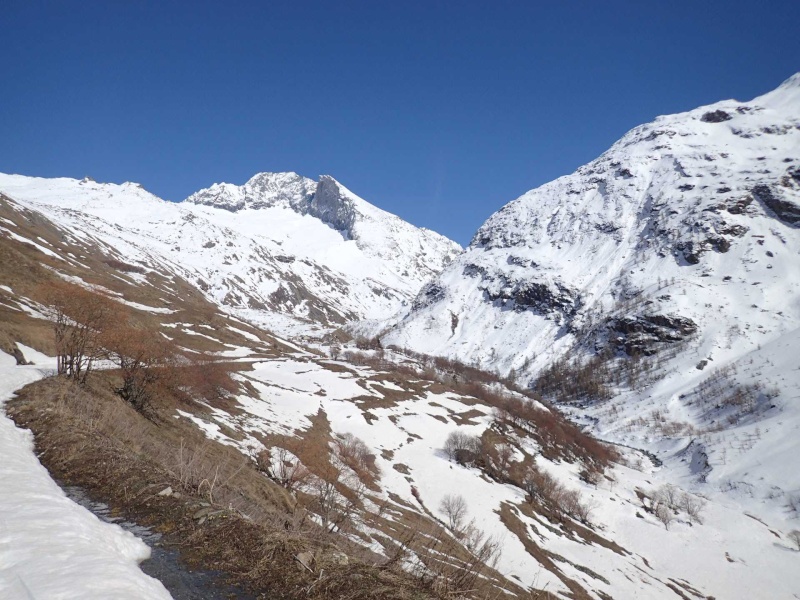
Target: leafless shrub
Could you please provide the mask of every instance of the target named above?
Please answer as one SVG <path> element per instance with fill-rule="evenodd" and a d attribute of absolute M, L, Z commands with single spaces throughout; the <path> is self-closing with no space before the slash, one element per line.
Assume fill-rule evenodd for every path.
<path fill-rule="evenodd" d="M 45 306 L 45 313 L 53 325 L 57 362 L 57 372 L 70 378 L 79 383 L 84 383 L 95 362 L 104 356 L 103 334 L 116 325 L 122 318 L 122 306 L 105 295 L 92 291 L 80 286 L 62 281 L 53 281 L 39 287 L 37 293 Z"/>
<path fill-rule="evenodd" d="M 678 509 L 680 505 L 682 497 L 678 488 L 672 484 L 665 484 L 660 488 L 656 494 L 659 498 L 659 501 L 674 510 Z"/>
<path fill-rule="evenodd" d="M 594 468 L 585 468 L 580 472 L 579 476 L 581 480 L 589 484 L 594 486 L 596 488 L 602 481 L 604 477 L 603 473 L 601 470 Z"/>
<path fill-rule="evenodd" d="M 354 478 L 334 469 L 330 469 L 322 476 L 313 475 L 309 478 L 306 488 L 313 498 L 311 508 L 319 515 L 323 529 L 330 533 L 341 531 L 349 525 L 353 516 L 357 512 L 365 493 L 365 485 Z M 340 492 L 340 487 L 347 490 L 347 494 Z"/>
<path fill-rule="evenodd" d="M 673 510 L 669 508 L 666 504 L 659 504 L 654 508 L 654 513 L 657 519 L 662 522 L 667 530 L 669 529 L 669 525 L 673 522 L 674 518 L 674 514 Z"/>
<path fill-rule="evenodd" d="M 372 453 L 367 445 L 361 439 L 350 433 L 345 433 L 334 442 L 337 455 L 342 461 L 346 465 L 363 478 L 363 475 L 368 474 L 373 478 L 380 477 L 380 469 L 376 462 L 376 456 Z"/>
<path fill-rule="evenodd" d="M 455 494 L 449 494 L 444 496 L 439 506 L 440 511 L 444 513 L 447 518 L 448 526 L 457 536 L 461 535 L 464 524 L 467 514 L 467 505 L 463 496 Z"/>
<path fill-rule="evenodd" d="M 790 493 L 786 495 L 787 507 L 795 516 L 800 515 L 800 493 Z"/>
<path fill-rule="evenodd" d="M 454 430 L 448 436 L 444 445 L 444 449 L 448 457 L 452 460 L 458 459 L 459 451 L 471 453 L 473 457 L 477 455 L 480 450 L 480 439 L 459 430 Z"/>
<path fill-rule="evenodd" d="M 380 341 L 378 338 L 357 337 L 354 341 L 356 347 L 360 350 L 378 350 L 382 348 Z"/>
<path fill-rule="evenodd" d="M 579 460 L 589 468 L 601 470 L 609 464 L 619 460 L 619 454 L 612 447 L 597 440 L 581 430 L 562 416 L 555 407 L 548 407 L 538 401 L 518 396 L 486 393 L 482 398 L 497 409 L 495 413 L 498 422 L 521 429 L 541 444 L 542 453 L 546 458 L 555 459 Z"/>
<path fill-rule="evenodd" d="M 533 502 L 537 497 L 547 503 L 560 512 L 581 521 L 588 522 L 595 505 L 584 501 L 579 491 L 567 489 L 551 475 L 532 465 L 527 471 L 523 480 L 523 487 L 528 494 L 529 501 Z"/>
<path fill-rule="evenodd" d="M 479 590 L 487 569 L 496 567 L 501 551 L 501 542 L 496 538 L 487 536 L 471 522 L 465 529 L 460 541 L 451 537 L 440 528 L 431 528 L 417 533 L 417 540 L 422 543 L 415 545 L 414 552 L 408 553 L 406 569 L 422 586 L 431 590 L 439 597 L 470 597 Z"/>
<path fill-rule="evenodd" d="M 188 390 L 190 394 L 206 400 L 222 400 L 229 397 L 238 391 L 238 385 L 233 378 L 230 364 L 208 359 L 202 358 L 188 364 L 176 365 L 175 382 L 182 390 Z"/>
<path fill-rule="evenodd" d="M 701 516 L 701 514 L 705 507 L 706 501 L 699 497 L 686 493 L 684 493 L 680 498 L 680 506 L 688 515 L 690 522 L 695 522 L 701 524 L 703 523 Z"/>
<path fill-rule="evenodd" d="M 528 494 L 530 502 L 538 496 L 542 500 L 547 501 L 554 497 L 556 490 L 561 486 L 553 476 L 532 464 L 528 469 L 523 480 L 523 487 Z"/>
<path fill-rule="evenodd" d="M 148 408 L 159 386 L 180 387 L 178 374 L 175 347 L 155 331 L 122 323 L 102 336 L 107 357 L 119 368 L 123 383 L 114 391 L 140 412 Z"/>
<path fill-rule="evenodd" d="M 507 443 L 494 445 L 488 452 L 482 445 L 482 455 L 485 461 L 490 464 L 495 475 L 499 480 L 504 481 L 508 479 L 513 459 L 515 455 L 515 451 L 513 446 Z"/>
<path fill-rule="evenodd" d="M 274 455 L 268 450 L 261 451 L 256 457 L 256 463 L 258 470 L 286 489 L 292 491 L 302 487 L 311 478 L 311 472 L 301 463 L 299 459 L 283 448 L 276 448 Z"/>

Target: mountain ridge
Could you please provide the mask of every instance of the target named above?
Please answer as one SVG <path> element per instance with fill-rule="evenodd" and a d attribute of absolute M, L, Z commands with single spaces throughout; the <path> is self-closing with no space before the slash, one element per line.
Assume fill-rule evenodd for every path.
<path fill-rule="evenodd" d="M 137 184 L 102 184 L 90 180 L 29 178 L 15 175 L 0 175 L 0 190 L 12 198 L 45 213 L 84 235 L 88 232 L 144 264 L 164 261 L 202 289 L 208 297 L 273 327 L 315 334 L 353 319 L 388 316 L 413 297 L 419 287 L 461 250 L 459 245 L 438 234 L 414 226 L 367 203 L 328 176 L 315 183 L 294 173 L 256 175 L 243 187 L 220 184 L 191 196 L 189 201 L 174 203 L 162 200 Z M 311 202 L 319 190 L 323 201 Z"/>

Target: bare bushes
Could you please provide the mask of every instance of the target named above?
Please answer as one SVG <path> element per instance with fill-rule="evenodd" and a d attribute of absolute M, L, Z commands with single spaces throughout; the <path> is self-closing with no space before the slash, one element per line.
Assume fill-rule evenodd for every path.
<path fill-rule="evenodd" d="M 702 524 L 703 522 L 701 514 L 705 507 L 706 501 L 699 497 L 686 493 L 682 495 L 680 502 L 681 506 L 688 516 L 691 523 L 695 523 Z"/>
<path fill-rule="evenodd" d="M 552 460 L 564 459 L 570 461 L 578 460 L 588 467 L 601 471 L 610 464 L 619 460 L 619 455 L 612 447 L 597 440 L 584 432 L 565 418 L 553 408 L 545 406 L 537 401 L 517 396 L 504 396 L 499 394 L 492 397 L 492 403 L 496 408 L 496 418 L 498 422 L 521 429 L 540 443 L 543 455 Z"/>
<path fill-rule="evenodd" d="M 442 500 L 438 509 L 445 514 L 449 529 L 453 531 L 461 531 L 463 527 L 467 514 L 467 505 L 463 496 L 455 494 L 447 494 Z"/>
<path fill-rule="evenodd" d="M 556 402 L 570 403 L 582 400 L 609 400 L 612 396 L 612 391 L 608 384 L 612 380 L 611 363 L 607 356 L 594 356 L 584 362 L 564 358 L 556 361 L 549 367 L 539 374 L 534 387 L 535 391 L 546 397 L 552 397 Z"/>
<path fill-rule="evenodd" d="M 653 512 L 656 517 L 665 527 L 668 531 L 670 525 L 674 520 L 674 511 L 664 504 L 656 504 L 653 510 Z"/>
<path fill-rule="evenodd" d="M 558 512 L 583 522 L 588 523 L 595 506 L 591 503 L 584 501 L 579 491 L 567 489 L 551 475 L 532 464 L 526 471 L 522 484 L 523 488 L 528 495 L 529 502 L 533 502 L 537 498 Z"/>
<path fill-rule="evenodd" d="M 456 494 L 444 495 L 438 509 L 445 515 L 447 526 L 459 544 L 440 535 L 433 535 L 425 555 L 418 553 L 420 561 L 417 565 L 418 571 L 416 575 L 423 580 L 432 575 L 440 575 L 440 581 L 432 586 L 440 593 L 452 594 L 462 593 L 466 590 L 474 591 L 474 586 L 487 568 L 494 568 L 501 555 L 501 544 L 499 539 L 489 536 L 475 524 L 474 519 L 468 521 L 468 506 L 464 497 Z M 467 552 L 466 556 L 460 550 L 460 544 Z"/>
<path fill-rule="evenodd" d="M 91 291 L 80 286 L 62 281 L 53 281 L 41 286 L 37 291 L 46 307 L 45 312 L 53 326 L 57 363 L 57 372 L 70 378 L 79 383 L 84 383 L 95 362 L 104 356 L 104 345 L 101 337 L 120 319 L 121 309 L 119 304 L 105 295 Z"/>
<path fill-rule="evenodd" d="M 491 588 L 489 571 L 495 567 L 501 555 L 501 545 L 498 539 L 493 537 L 487 538 L 483 532 L 474 527 L 472 537 L 461 541 L 445 533 L 444 529 L 431 527 L 425 530 L 412 533 L 406 543 L 400 550 L 406 571 L 425 588 L 430 590 L 440 598 L 456 598 L 477 597 L 475 593 L 484 592 L 480 597 L 495 597 L 486 592 Z"/>
<path fill-rule="evenodd" d="M 334 441 L 334 448 L 337 456 L 345 465 L 351 469 L 363 480 L 371 481 L 380 477 L 381 472 L 379 467 L 376 462 L 376 458 L 364 441 L 350 433 L 345 433 Z"/>
<path fill-rule="evenodd" d="M 686 514 L 690 523 L 703 524 L 702 515 L 706 502 L 703 498 L 683 491 L 671 484 L 666 484 L 649 495 L 650 501 L 650 508 L 645 507 L 668 529 L 682 509 Z"/>
<path fill-rule="evenodd" d="M 455 460 L 461 464 L 472 464 L 475 460 L 480 452 L 481 446 L 480 438 L 466 433 L 459 430 L 454 430 L 447 437 L 444 444 L 444 450 L 450 460 Z"/>
<path fill-rule="evenodd" d="M 145 410 L 150 404 L 158 384 L 166 382 L 174 373 L 171 369 L 175 360 L 175 352 L 170 343 L 156 332 L 123 324 L 106 334 L 104 340 L 108 358 L 118 367 L 123 383 L 115 389 L 117 394 L 139 411 Z"/>
<path fill-rule="evenodd" d="M 787 493 L 786 498 L 786 506 L 791 513 L 796 517 L 800 516 L 800 493 Z"/>
<path fill-rule="evenodd" d="M 366 490 L 364 484 L 356 479 L 332 467 L 320 476 L 312 475 L 309 479 L 304 489 L 313 498 L 308 507 L 319 516 L 323 529 L 329 533 L 340 532 L 350 525 L 352 519 L 361 505 Z"/>
<path fill-rule="evenodd" d="M 85 383 L 96 362 L 101 359 L 111 361 L 117 368 L 122 382 L 113 388 L 115 392 L 139 412 L 147 410 L 156 396 L 198 395 L 207 399 L 219 399 L 237 391 L 237 386 L 231 377 L 229 368 L 220 363 L 209 360 L 191 361 L 180 355 L 177 348 L 155 329 L 133 323 L 129 311 L 113 299 L 101 293 L 68 282 L 54 281 L 41 286 L 37 293 L 46 306 L 45 311 L 52 323 L 58 363 L 58 372 L 81 384 Z"/>
<path fill-rule="evenodd" d="M 732 425 L 739 423 L 742 419 L 766 409 L 771 405 L 771 399 L 779 394 L 775 389 L 766 389 L 761 383 L 741 384 L 736 379 L 736 366 L 732 364 L 716 370 L 711 374 L 690 393 L 683 397 L 687 405 L 696 407 L 703 412 L 706 419 L 719 421 L 723 419 Z"/>
<path fill-rule="evenodd" d="M 263 450 L 256 455 L 256 465 L 258 470 L 287 490 L 293 491 L 303 486 L 311 478 L 311 472 L 301 463 L 299 459 L 284 448 L 276 448 L 273 453 L 267 449 Z"/>
<path fill-rule="evenodd" d="M 355 347 L 361 350 L 379 350 L 383 348 L 378 338 L 370 338 L 361 336 L 354 339 Z"/>

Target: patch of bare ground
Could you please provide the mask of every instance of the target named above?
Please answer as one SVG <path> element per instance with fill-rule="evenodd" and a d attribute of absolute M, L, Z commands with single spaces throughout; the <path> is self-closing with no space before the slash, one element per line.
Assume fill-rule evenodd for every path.
<path fill-rule="evenodd" d="M 39 459 L 59 481 L 80 487 L 116 511 L 165 535 L 167 542 L 178 547 L 184 560 L 192 567 L 224 572 L 230 581 L 265 598 L 386 598 L 402 600 L 438 597 L 429 582 L 421 581 L 395 566 L 383 564 L 346 539 L 325 534 L 299 506 L 291 494 L 256 471 L 252 463 L 237 451 L 209 440 L 186 421 L 153 415 L 148 420 L 108 390 L 110 384 L 101 374 L 82 387 L 55 377 L 26 387 L 7 406 L 10 416 L 20 425 L 33 430 Z M 169 487 L 172 493 L 159 495 Z"/>
<path fill-rule="evenodd" d="M 574 600 L 589 600 L 592 598 L 583 587 L 563 573 L 555 563 L 548 552 L 536 544 L 527 533 L 527 528 L 523 521 L 517 515 L 515 507 L 505 501 L 500 507 L 498 514 L 505 525 L 522 543 L 527 551 L 541 566 L 555 575 L 568 587 Z"/>

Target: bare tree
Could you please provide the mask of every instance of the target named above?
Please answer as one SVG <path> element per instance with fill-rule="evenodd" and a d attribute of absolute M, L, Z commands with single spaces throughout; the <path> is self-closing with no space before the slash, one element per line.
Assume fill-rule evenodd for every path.
<path fill-rule="evenodd" d="M 42 285 L 38 292 L 46 307 L 46 314 L 53 324 L 57 362 L 57 372 L 83 384 L 96 361 L 103 356 L 103 346 L 100 338 L 114 323 L 120 320 L 121 306 L 109 297 L 77 285 L 61 281 L 55 281 Z"/>
<path fill-rule="evenodd" d="M 669 529 L 669 525 L 673 522 L 674 518 L 674 514 L 672 510 L 666 504 L 660 503 L 654 508 L 654 513 L 657 519 L 662 522 L 667 530 Z"/>
<path fill-rule="evenodd" d="M 701 515 L 706 503 L 702 498 L 686 493 L 681 496 L 680 502 L 681 506 L 688 516 L 691 523 L 692 522 L 703 523 Z"/>
<path fill-rule="evenodd" d="M 108 358 L 118 366 L 122 377 L 122 384 L 115 391 L 140 412 L 148 407 L 159 384 L 168 384 L 177 378 L 175 367 L 176 363 L 176 354 L 172 345 L 155 331 L 123 324 L 108 333 L 104 340 Z"/>
<path fill-rule="evenodd" d="M 459 430 L 454 430 L 448 436 L 445 441 L 444 448 L 445 452 L 451 460 L 455 460 L 460 452 L 467 452 L 474 456 L 479 452 L 480 446 L 480 439 Z"/>
<path fill-rule="evenodd" d="M 467 515 L 467 505 L 465 499 L 460 495 L 453 495 L 449 494 L 444 496 L 438 508 L 446 515 L 448 522 L 448 526 L 455 534 L 460 535 Z"/>
<path fill-rule="evenodd" d="M 665 484 L 660 488 L 659 493 L 661 496 L 663 502 L 673 509 L 677 509 L 680 505 L 681 495 L 679 490 L 674 484 Z"/>

